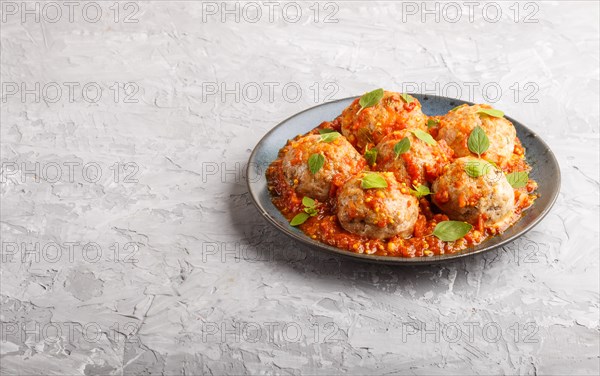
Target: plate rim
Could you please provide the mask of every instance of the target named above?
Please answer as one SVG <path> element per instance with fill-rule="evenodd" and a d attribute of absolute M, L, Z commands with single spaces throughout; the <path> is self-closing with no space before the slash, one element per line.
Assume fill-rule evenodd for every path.
<path fill-rule="evenodd" d="M 512 242 L 526 234 L 543 220 L 554 206 L 560 193 L 562 180 L 560 165 L 549 145 L 535 132 L 521 122 L 512 117 L 504 115 L 512 122 L 516 122 L 526 131 L 532 134 L 547 150 L 551 161 L 556 167 L 557 172 L 556 181 L 557 188 L 550 199 L 549 203 L 536 218 L 531 221 L 525 228 L 516 234 L 496 244 L 485 247 L 475 251 L 469 252 L 469 248 L 463 251 L 451 254 L 438 255 L 430 257 L 413 257 L 385 256 L 353 252 L 339 248 L 308 238 L 303 232 L 301 236 L 293 232 L 273 218 L 260 202 L 248 177 L 257 153 L 257 146 L 261 145 L 270 135 L 290 120 L 304 113 L 329 104 L 350 100 L 354 100 L 361 96 L 352 96 L 326 102 L 307 108 L 288 117 L 281 121 L 266 133 L 253 148 L 246 167 L 246 185 L 252 201 L 261 214 L 270 223 L 286 235 L 315 250 L 323 251 L 351 259 L 373 263 L 393 265 L 425 265 L 446 262 L 491 251 Z M 436 95 L 416 93 L 406 93 L 410 95 L 425 98 L 434 98 L 457 101 L 459 105 L 465 104 L 474 105 L 474 102 Z M 486 240 L 481 244 L 485 244 Z"/>

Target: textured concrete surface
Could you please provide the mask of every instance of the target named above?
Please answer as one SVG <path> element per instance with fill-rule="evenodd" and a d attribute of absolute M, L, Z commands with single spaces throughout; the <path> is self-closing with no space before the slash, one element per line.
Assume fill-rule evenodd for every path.
<path fill-rule="evenodd" d="M 221 3 L 175 2 L 40 4 L 37 20 L 34 2 L 2 2 L 1 36 L 2 109 L 1 114 L 2 201 L 1 326 L 1 374 L 368 374 L 599 374 L 599 8 L 597 2 L 446 3 L 379 3 L 362 1 L 301 4 L 299 21 L 295 3 L 228 3 L 228 14 Z M 559 158 L 563 176 L 562 192 L 554 209 L 539 226 L 515 243 L 494 252 L 451 263 L 431 267 L 397 268 L 363 264 L 321 255 L 290 241 L 262 220 L 251 203 L 244 182 L 244 165 L 257 141 L 280 120 L 317 103 L 353 95 L 381 86 L 402 91 L 428 92 L 493 103 L 543 136 Z"/>

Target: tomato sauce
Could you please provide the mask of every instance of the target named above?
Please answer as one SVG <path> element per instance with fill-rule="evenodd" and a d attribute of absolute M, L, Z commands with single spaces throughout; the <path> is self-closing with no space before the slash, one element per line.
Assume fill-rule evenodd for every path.
<path fill-rule="evenodd" d="M 453 242 L 445 242 L 432 235 L 437 223 L 449 220 L 448 216 L 440 212 L 427 197 L 419 199 L 420 213 L 415 225 L 412 237 L 405 239 L 398 236 L 383 240 L 370 238 L 350 233 L 342 228 L 336 216 L 336 204 L 337 190 L 344 182 L 334 182 L 329 199 L 325 202 L 317 202 L 318 214 L 310 218 L 298 227 L 308 236 L 323 243 L 352 252 L 397 257 L 430 257 L 439 255 L 456 253 L 478 244 L 511 226 L 521 217 L 523 211 L 532 205 L 536 197 L 534 193 L 538 184 L 530 179 L 525 187 L 515 190 L 515 211 L 502 229 L 484 227 L 484 217 L 480 216 L 478 223 L 462 238 Z M 270 165 L 266 172 L 268 187 L 274 204 L 289 221 L 297 214 L 303 211 L 302 198 L 286 180 L 282 166 L 282 158 L 291 145 L 290 140 L 279 152 L 278 158 Z M 505 173 L 531 170 L 524 157 L 525 151 L 518 139 L 516 139 L 514 152 L 511 159 L 503 169 Z M 339 130 L 339 121 L 325 122 L 308 133 L 317 134 L 319 129 L 332 129 Z"/>

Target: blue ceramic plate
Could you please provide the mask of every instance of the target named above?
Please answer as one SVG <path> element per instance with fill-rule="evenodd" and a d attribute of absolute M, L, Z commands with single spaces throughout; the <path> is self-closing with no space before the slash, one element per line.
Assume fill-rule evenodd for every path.
<path fill-rule="evenodd" d="M 285 234 L 307 245 L 320 250 L 364 261 L 391 264 L 427 264 L 460 258 L 491 250 L 511 242 L 531 229 L 544 218 L 554 204 L 560 190 L 560 171 L 556 158 L 545 142 L 533 132 L 513 118 L 506 116 L 514 125 L 518 136 L 526 150 L 527 161 L 532 166 L 531 177 L 538 182 L 540 196 L 519 221 L 502 234 L 489 239 L 476 246 L 457 253 L 430 257 L 421 257 L 409 258 L 360 254 L 333 247 L 312 239 L 296 228 L 290 226 L 288 222 L 273 204 L 267 186 L 265 175 L 266 168 L 277 158 L 279 149 L 286 144 L 287 140 L 309 131 L 324 121 L 331 121 L 341 113 L 356 97 L 352 97 L 323 104 L 303 111 L 283 121 L 265 135 L 252 152 L 248 163 L 247 178 L 249 192 L 260 213 L 270 222 Z M 472 103 L 450 98 L 429 95 L 411 94 L 421 102 L 423 112 L 428 115 L 443 115 L 453 108 L 463 103 L 472 104 Z"/>

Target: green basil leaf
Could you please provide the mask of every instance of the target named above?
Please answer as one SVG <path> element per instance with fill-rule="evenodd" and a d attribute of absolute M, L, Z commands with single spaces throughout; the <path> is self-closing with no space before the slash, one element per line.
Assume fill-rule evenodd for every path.
<path fill-rule="evenodd" d="M 467 223 L 458 221 L 444 221 L 438 223 L 433 231 L 433 235 L 440 239 L 440 240 L 449 242 L 457 240 L 463 237 L 471 230 L 473 226 Z"/>
<path fill-rule="evenodd" d="M 308 162 L 309 169 L 312 174 L 316 174 L 323 166 L 325 161 L 325 157 L 321 154 L 316 153 L 314 154 L 313 154 L 309 157 Z"/>
<path fill-rule="evenodd" d="M 494 117 L 498 118 L 502 118 L 504 115 L 504 113 L 502 111 L 494 109 L 480 109 L 476 112 L 479 114 L 483 114 Z"/>
<path fill-rule="evenodd" d="M 428 119 L 427 126 L 429 128 L 437 126 L 439 124 L 439 120 L 435 119 Z"/>
<path fill-rule="evenodd" d="M 395 158 L 398 158 L 400 154 L 406 153 L 410 148 L 411 145 L 408 137 L 405 137 L 397 143 L 395 144 L 393 149 L 395 154 Z"/>
<path fill-rule="evenodd" d="M 316 204 L 316 202 L 311 198 L 307 196 L 304 196 L 302 200 L 302 204 L 306 207 L 310 208 L 315 206 Z"/>
<path fill-rule="evenodd" d="M 417 198 L 421 198 L 430 194 L 431 194 L 431 192 L 429 188 L 427 186 L 423 185 L 419 185 L 418 187 L 414 186 L 415 189 L 409 189 L 409 192 Z"/>
<path fill-rule="evenodd" d="M 293 226 L 297 226 L 304 223 L 310 216 L 310 215 L 304 212 L 302 212 L 298 214 L 290 221 L 290 225 Z"/>
<path fill-rule="evenodd" d="M 459 105 L 455 107 L 448 111 L 451 112 L 456 111 L 458 109 L 463 106 L 464 106 L 464 104 L 460 104 L 462 105 Z"/>
<path fill-rule="evenodd" d="M 469 150 L 474 153 L 475 153 L 479 156 L 489 149 L 490 143 L 488 138 L 484 130 L 480 126 L 476 126 L 471 132 L 467 142 Z"/>
<path fill-rule="evenodd" d="M 381 188 L 385 188 L 388 186 L 386 181 L 381 174 L 372 172 L 368 172 L 370 173 L 365 173 L 361 181 L 361 187 L 364 189 Z"/>
<path fill-rule="evenodd" d="M 527 183 L 529 179 L 528 172 L 524 171 L 520 171 L 522 172 L 514 172 L 506 175 L 506 177 L 510 185 L 515 189 L 521 188 L 527 185 Z"/>
<path fill-rule="evenodd" d="M 494 168 L 492 164 L 484 160 L 477 159 L 473 159 L 465 162 L 464 169 L 468 176 L 473 178 L 477 178 L 483 175 L 486 175 L 490 170 Z"/>
<path fill-rule="evenodd" d="M 374 165 L 377 159 L 378 151 L 376 148 L 372 148 L 372 149 L 366 151 L 364 155 L 364 156 L 367 161 L 371 166 Z"/>
<path fill-rule="evenodd" d="M 413 129 L 411 130 L 410 130 L 415 136 L 429 145 L 436 145 L 436 142 L 430 134 L 422 130 L 418 129 Z"/>
<path fill-rule="evenodd" d="M 335 132 L 335 130 L 327 128 L 325 129 L 320 129 L 318 130 L 319 134 L 323 135 L 324 134 L 331 133 Z"/>
<path fill-rule="evenodd" d="M 404 93 L 400 93 L 400 95 L 404 101 L 408 104 L 412 103 L 414 100 L 414 98 L 413 97 L 409 95 Z"/>
<path fill-rule="evenodd" d="M 377 89 L 367 93 L 360 97 L 359 102 L 359 106 L 360 104 L 361 108 L 359 112 L 366 108 L 374 106 L 380 102 L 384 95 L 384 91 L 382 88 L 378 88 L 380 89 Z"/>
<path fill-rule="evenodd" d="M 304 212 L 310 215 L 311 216 L 316 216 L 318 214 L 318 210 L 316 208 L 312 207 L 306 207 L 305 209 L 304 207 Z"/>
<path fill-rule="evenodd" d="M 342 135 L 338 132 L 334 131 L 330 132 L 328 132 L 321 134 L 321 140 L 322 142 L 326 142 L 328 143 L 333 141 Z"/>

